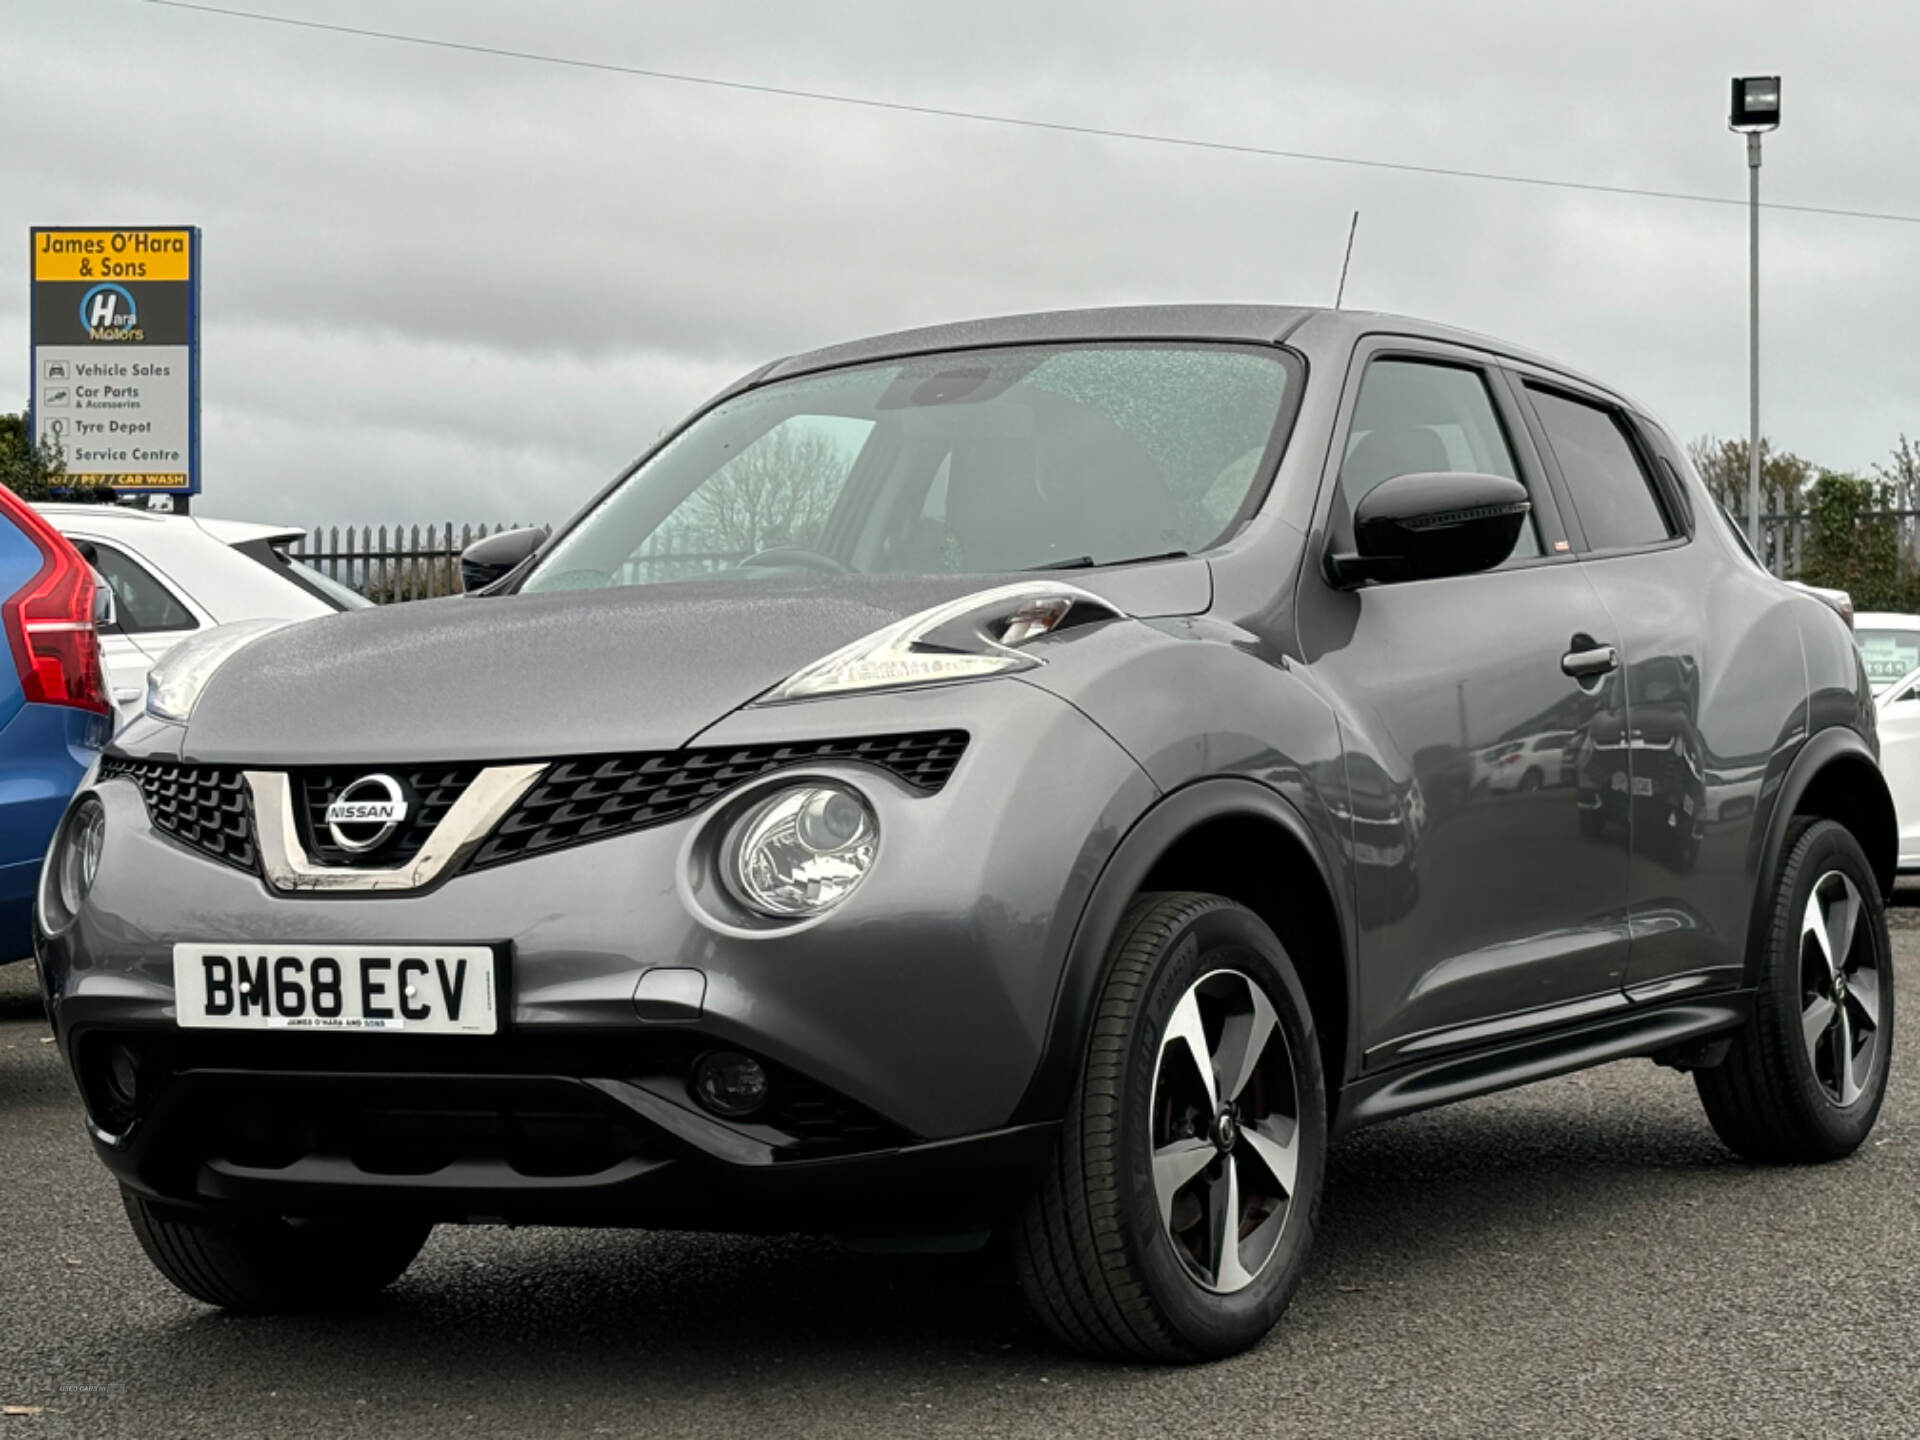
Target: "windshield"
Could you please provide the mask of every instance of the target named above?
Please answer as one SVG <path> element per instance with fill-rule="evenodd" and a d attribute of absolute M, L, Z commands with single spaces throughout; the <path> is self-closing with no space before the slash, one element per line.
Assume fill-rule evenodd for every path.
<path fill-rule="evenodd" d="M 1888 688 L 1920 665 L 1920 630 L 1872 628 L 1855 630 L 1855 642 L 1861 653 L 1871 688 L 1876 694 Z"/>
<path fill-rule="evenodd" d="M 1290 363 L 1278 351 L 1187 345 L 1037 346 L 961 352 L 839 370 L 757 388 L 715 407 L 634 472 L 553 548 L 520 588 L 537 591 L 804 573 L 938 574 L 1097 564 L 1195 551 L 1221 539 L 1253 496 L 1290 381 Z"/>

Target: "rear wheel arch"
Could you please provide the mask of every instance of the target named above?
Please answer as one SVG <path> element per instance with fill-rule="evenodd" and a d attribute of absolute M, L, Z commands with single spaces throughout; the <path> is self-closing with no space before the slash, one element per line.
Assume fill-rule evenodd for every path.
<path fill-rule="evenodd" d="M 1802 748 L 1789 767 L 1751 874 L 1755 877 L 1755 895 L 1749 927 L 1749 976 L 1752 980 L 1754 938 L 1763 935 L 1771 895 L 1770 880 L 1779 870 L 1789 833 L 1796 818 L 1827 818 L 1840 823 L 1854 835 L 1869 859 L 1883 898 L 1891 895 L 1897 865 L 1898 831 L 1892 799 L 1873 753 L 1863 736 L 1849 727 L 1837 726 L 1818 731 Z"/>
<path fill-rule="evenodd" d="M 1142 891 L 1199 891 L 1233 899 L 1258 915 L 1284 944 L 1305 988 L 1318 1037 L 1331 1108 L 1354 1055 L 1354 962 L 1347 941 L 1352 922 L 1321 846 L 1305 817 L 1279 793 L 1250 779 L 1218 777 L 1195 782 L 1163 797 L 1122 839 L 1092 890 L 1070 945 L 1055 999 L 1045 1051 L 1012 1122 L 1057 1118 L 1070 1096 L 1086 1053 L 1091 1024 L 1113 941 L 1129 904 Z"/>

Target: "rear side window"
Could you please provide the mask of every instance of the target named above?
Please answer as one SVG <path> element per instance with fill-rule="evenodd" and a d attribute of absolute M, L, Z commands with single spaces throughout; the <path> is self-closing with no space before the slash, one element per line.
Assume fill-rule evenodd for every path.
<path fill-rule="evenodd" d="M 116 628 L 124 634 L 134 634 L 190 630 L 198 627 L 193 615 L 177 597 L 145 568 L 126 554 L 108 545 L 94 542 L 95 568 L 106 581 L 114 597 Z"/>
<path fill-rule="evenodd" d="M 1657 544 L 1670 538 L 1674 532 L 1619 420 L 1608 410 L 1528 385 L 1530 398 L 1564 477 L 1589 545 L 1596 550 L 1628 549 Z"/>

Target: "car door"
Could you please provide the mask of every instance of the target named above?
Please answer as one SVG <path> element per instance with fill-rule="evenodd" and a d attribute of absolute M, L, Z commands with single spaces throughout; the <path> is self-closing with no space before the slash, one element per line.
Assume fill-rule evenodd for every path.
<path fill-rule="evenodd" d="M 124 719 L 143 705 L 148 669 L 171 648 L 202 627 L 203 619 L 181 592 L 118 544 L 76 531 L 69 536 L 78 544 L 84 544 L 92 564 L 111 590 L 115 604 L 114 623 L 100 632 L 103 665 L 116 709 Z"/>
<path fill-rule="evenodd" d="M 1894 800 L 1898 835 L 1898 865 L 1902 871 L 1920 868 L 1920 671 L 1914 671 L 1886 691 L 1877 702 L 1881 768 Z"/>
<path fill-rule="evenodd" d="M 1627 984 L 1633 1000 L 1651 1001 L 1740 983 L 1752 892 L 1751 860 L 1782 758 L 1804 739 L 1806 678 L 1798 632 L 1783 589 L 1732 549 L 1697 533 L 1720 517 L 1694 511 L 1679 448 L 1654 424 L 1613 397 L 1559 375 L 1518 367 L 1511 378 L 1566 514 L 1574 549 L 1609 612 L 1624 658 L 1624 718 L 1620 729 L 1599 737 L 1583 756 L 1581 785 L 1609 835 L 1625 834 L 1630 854 L 1631 953 Z"/>
<path fill-rule="evenodd" d="M 1541 742 L 1564 749 L 1619 710 L 1617 658 L 1605 608 L 1577 563 L 1509 383 L 1492 358 L 1475 351 L 1382 338 L 1360 345 L 1352 361 L 1316 522 L 1329 549 L 1350 544 L 1352 508 L 1371 487 L 1399 474 L 1445 469 L 1500 474 L 1523 480 L 1534 503 L 1532 522 L 1503 566 L 1480 574 L 1338 589 L 1316 567 L 1301 583 L 1302 649 L 1339 709 L 1348 775 L 1365 1064 L 1375 1068 L 1620 1007 L 1627 954 L 1627 836 L 1594 832 L 1585 822 L 1569 767 L 1544 768 L 1525 785 L 1503 781 L 1506 757 Z M 1384 848 L 1377 838 L 1389 832 L 1405 838 Z"/>

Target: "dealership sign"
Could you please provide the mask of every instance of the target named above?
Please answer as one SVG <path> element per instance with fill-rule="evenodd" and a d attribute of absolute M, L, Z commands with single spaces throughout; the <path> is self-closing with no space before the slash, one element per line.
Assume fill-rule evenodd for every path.
<path fill-rule="evenodd" d="M 164 228 L 34 228 L 31 232 L 31 411 L 35 438 L 60 452 L 70 484 L 136 491 L 193 494 L 199 491 L 198 340 L 200 233 L 196 227 Z"/>

